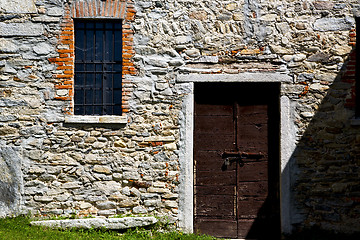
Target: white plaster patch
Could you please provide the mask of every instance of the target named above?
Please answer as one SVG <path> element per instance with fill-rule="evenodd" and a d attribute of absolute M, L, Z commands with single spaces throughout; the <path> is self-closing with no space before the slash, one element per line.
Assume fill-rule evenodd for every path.
<path fill-rule="evenodd" d="M 33 0 L 1 0 L 0 3 L 0 10 L 1 10 L 7 13 L 37 13 L 37 10 L 35 4 Z"/>

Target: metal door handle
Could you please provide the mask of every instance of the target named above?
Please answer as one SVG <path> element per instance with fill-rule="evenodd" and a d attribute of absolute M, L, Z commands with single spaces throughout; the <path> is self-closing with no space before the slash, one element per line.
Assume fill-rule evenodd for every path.
<path fill-rule="evenodd" d="M 226 157 L 222 166 L 222 170 L 224 171 L 228 169 L 226 168 L 231 165 L 234 162 L 238 162 L 240 167 L 243 167 L 244 166 L 244 162 L 241 157 L 227 157 L 227 159 Z"/>
<path fill-rule="evenodd" d="M 226 151 L 222 154 L 222 158 L 237 157 L 237 158 L 248 159 L 260 159 L 264 157 L 264 154 L 260 153 L 262 152 L 257 153 L 243 152 L 230 152 Z"/>
<path fill-rule="evenodd" d="M 232 164 L 232 163 L 236 161 L 240 161 L 242 159 L 238 157 L 227 157 L 226 159 L 225 157 L 224 163 L 227 167 L 228 166 Z"/>

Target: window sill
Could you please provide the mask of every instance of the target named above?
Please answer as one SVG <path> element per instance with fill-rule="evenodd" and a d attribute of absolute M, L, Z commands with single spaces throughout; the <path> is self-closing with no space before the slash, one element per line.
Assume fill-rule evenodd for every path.
<path fill-rule="evenodd" d="M 80 124 L 126 124 L 127 122 L 127 116 L 117 116 L 111 115 L 105 116 L 101 116 L 73 115 L 74 116 L 69 116 L 65 117 L 65 123 Z"/>

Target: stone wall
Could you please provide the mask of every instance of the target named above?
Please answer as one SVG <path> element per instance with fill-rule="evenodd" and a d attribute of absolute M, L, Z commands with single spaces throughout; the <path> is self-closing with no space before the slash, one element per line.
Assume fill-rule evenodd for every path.
<path fill-rule="evenodd" d="M 318 225 L 324 228 L 347 232 L 360 231 L 357 217 L 360 210 L 359 192 L 358 128 L 353 120 L 354 110 L 348 99 L 353 99 L 354 64 L 349 61 L 349 56 L 354 56 L 352 42 L 355 24 L 354 17 L 359 7 L 356 1 L 276 1 L 247 0 L 237 1 L 207 0 L 133 1 L 136 12 L 134 20 L 129 26 L 134 33 L 135 55 L 129 60 L 137 70 L 124 76 L 124 80 L 133 87 L 128 102 L 127 124 L 73 124 L 64 122 L 66 114 L 71 113 L 72 96 L 70 91 L 59 88 L 59 66 L 53 59 L 64 57 L 60 50 L 67 48 L 61 42 L 64 21 L 72 1 L 50 0 L 28 0 L 10 4 L 3 0 L 0 4 L 0 144 L 1 152 L 13 150 L 21 163 L 21 172 L 8 170 L 23 179 L 13 184 L 14 188 L 7 187 L 5 174 L 0 175 L 0 189 L 18 189 L 19 194 L 9 194 L 15 200 L 0 206 L 8 215 L 26 212 L 42 215 L 48 214 L 63 215 L 74 213 L 80 215 L 151 214 L 167 216 L 176 223 L 179 215 L 179 187 L 183 178 L 181 153 L 184 147 L 181 140 L 185 118 L 183 111 L 183 101 L 191 93 L 191 83 L 178 83 L 178 75 L 205 74 L 240 75 L 244 73 L 279 73 L 293 80 L 282 82 L 281 95 L 291 103 L 290 118 L 296 129 L 296 148 L 286 168 L 291 172 L 291 225 L 300 227 Z M 4 156 L 0 162 L 0 169 L 5 169 L 8 159 Z"/>
<path fill-rule="evenodd" d="M 182 94 L 176 90 L 183 85 L 176 83 L 176 77 L 180 74 L 188 74 L 189 78 L 200 79 L 190 74 L 238 74 L 239 78 L 244 77 L 243 73 L 282 73 L 294 79 L 289 83 L 283 81 L 281 94 L 290 101 L 290 117 L 296 129 L 295 140 L 296 147 L 285 169 L 290 171 L 290 221 L 293 226 L 308 226 L 319 225 L 324 228 L 350 232 L 359 230 L 356 224 L 359 207 L 357 181 L 359 168 L 358 167 L 356 139 L 358 129 L 351 120 L 354 116 L 354 84 L 355 80 L 354 57 L 354 36 L 355 19 L 359 6 L 356 1 L 244 1 L 137 1 L 137 16 L 134 26 L 136 32 L 135 46 L 137 53 L 134 59 L 139 69 L 139 78 L 134 78 L 134 82 L 140 81 L 142 86 L 147 77 L 154 87 L 146 96 L 143 87 L 136 88 L 134 94 L 139 100 L 153 98 L 166 89 L 156 89 L 159 81 L 167 81 L 174 95 Z M 269 81 L 264 79 L 253 79 L 249 81 Z M 216 80 L 216 76 L 207 78 Z"/>

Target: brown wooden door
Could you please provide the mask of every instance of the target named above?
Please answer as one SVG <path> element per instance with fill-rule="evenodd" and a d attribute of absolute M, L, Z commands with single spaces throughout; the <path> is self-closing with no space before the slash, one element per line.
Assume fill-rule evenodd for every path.
<path fill-rule="evenodd" d="M 279 133 L 278 109 L 279 89 L 278 84 L 196 84 L 195 89 L 194 168 L 195 172 L 194 201 L 194 231 L 219 237 L 234 238 L 247 238 L 278 237 L 280 232 L 279 205 L 279 163 L 278 151 Z M 245 154 L 241 158 L 235 157 L 225 158 L 229 154 L 252 153 L 244 160 Z"/>

